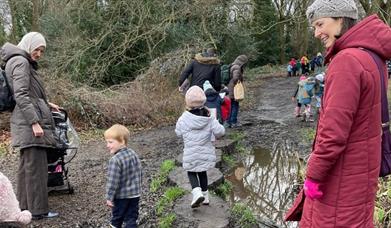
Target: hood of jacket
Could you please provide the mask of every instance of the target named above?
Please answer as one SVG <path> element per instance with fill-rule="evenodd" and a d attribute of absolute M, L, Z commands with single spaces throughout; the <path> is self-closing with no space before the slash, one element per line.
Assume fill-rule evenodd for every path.
<path fill-rule="evenodd" d="M 247 63 L 248 61 L 248 57 L 245 55 L 241 55 L 237 57 L 233 63 L 233 65 L 239 65 L 241 67 Z"/>
<path fill-rule="evenodd" d="M 333 46 L 329 48 L 325 59 L 325 63 L 328 63 L 335 54 L 344 49 L 351 48 L 364 48 L 370 50 L 378 55 L 383 59 L 386 60 L 391 58 L 391 28 L 380 20 L 377 15 L 373 15 L 366 18 L 354 26 L 350 29 L 337 40 Z"/>
<path fill-rule="evenodd" d="M 195 55 L 195 60 L 200 63 L 205 64 L 220 64 L 220 60 L 216 57 L 208 57 L 204 56 L 200 53 L 199 53 Z"/>
<path fill-rule="evenodd" d="M 187 128 L 194 130 L 199 130 L 205 128 L 208 124 L 211 118 L 212 117 L 198 116 L 193 114 L 187 111 L 185 111 L 182 117 Z"/>
<path fill-rule="evenodd" d="M 6 62 L 7 61 L 12 57 L 16 55 L 25 57 L 26 58 L 30 60 L 32 60 L 29 54 L 25 51 L 17 47 L 17 46 L 7 42 L 2 47 L 0 51 L 1 59 Z"/>
<path fill-rule="evenodd" d="M 217 92 L 213 89 L 209 89 L 205 91 L 205 94 L 208 102 L 213 102 L 217 100 L 219 96 L 219 93 Z"/>
<path fill-rule="evenodd" d="M 2 61 L 6 62 L 10 59 L 15 56 L 22 56 L 28 60 L 32 65 L 34 69 L 37 69 L 38 67 L 37 62 L 33 60 L 29 54 L 25 51 L 19 48 L 15 45 L 7 42 L 7 43 L 4 44 L 0 50 L 0 56 L 2 60 Z"/>

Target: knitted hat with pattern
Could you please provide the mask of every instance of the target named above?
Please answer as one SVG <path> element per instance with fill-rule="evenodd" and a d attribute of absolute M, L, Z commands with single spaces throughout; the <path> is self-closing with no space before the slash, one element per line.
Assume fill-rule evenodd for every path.
<path fill-rule="evenodd" d="M 358 19 L 358 10 L 356 4 L 354 0 L 315 0 L 308 8 L 306 12 L 307 17 L 311 23 L 320 18 L 329 17 L 345 17 L 354 19 Z"/>

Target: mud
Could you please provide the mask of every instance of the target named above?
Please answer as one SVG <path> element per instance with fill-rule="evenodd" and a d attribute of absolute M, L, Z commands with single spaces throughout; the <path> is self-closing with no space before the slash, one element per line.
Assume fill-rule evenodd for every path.
<path fill-rule="evenodd" d="M 110 216 L 110 210 L 106 207 L 104 198 L 107 164 L 110 157 L 102 140 L 89 142 L 81 146 L 76 157 L 69 165 L 69 174 L 71 183 L 76 191 L 73 195 L 61 194 L 51 194 L 49 198 L 50 209 L 60 213 L 60 218 L 49 220 L 33 221 L 29 227 L 107 227 Z M 294 104 L 290 101 L 290 97 L 294 91 L 297 78 L 274 77 L 258 81 L 248 87 L 254 95 L 255 103 L 250 105 L 249 111 L 241 111 L 238 118 L 247 125 L 236 129 L 228 129 L 229 133 L 235 131 L 243 133 L 245 137 L 243 142 L 245 146 L 263 148 L 272 150 L 276 142 L 289 143 L 292 153 L 308 154 L 309 145 L 300 138 L 300 128 L 305 127 L 312 127 L 314 123 L 302 123 L 293 117 Z M 137 133 L 132 136 L 130 145 L 140 156 L 144 170 L 143 189 L 140 211 L 139 222 L 140 227 L 157 227 L 157 217 L 152 209 L 159 199 L 162 192 L 153 193 L 149 192 L 149 184 L 154 175 L 158 172 L 160 164 L 167 159 L 174 159 L 181 153 L 182 143 L 176 136 L 174 132 L 174 125 L 157 129 L 153 129 Z M 15 183 L 18 159 L 17 154 L 0 157 L 0 171 L 4 173 Z M 191 220 L 182 222 L 184 224 L 194 224 Z M 262 86 L 257 86 L 260 81 Z"/>

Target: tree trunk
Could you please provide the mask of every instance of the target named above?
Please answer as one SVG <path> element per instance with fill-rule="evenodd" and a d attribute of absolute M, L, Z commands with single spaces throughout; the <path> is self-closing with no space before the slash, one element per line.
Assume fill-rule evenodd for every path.
<path fill-rule="evenodd" d="M 32 14 L 32 18 L 31 27 L 32 31 L 39 31 L 39 21 L 40 15 L 41 1 L 39 0 L 32 0 L 33 8 Z"/>
<path fill-rule="evenodd" d="M 280 60 L 280 64 L 284 64 L 286 60 L 285 57 L 286 42 L 285 44 L 286 39 L 285 26 L 285 25 L 286 24 L 282 23 L 278 25 L 279 37 L 279 50 L 280 52 L 279 56 Z"/>

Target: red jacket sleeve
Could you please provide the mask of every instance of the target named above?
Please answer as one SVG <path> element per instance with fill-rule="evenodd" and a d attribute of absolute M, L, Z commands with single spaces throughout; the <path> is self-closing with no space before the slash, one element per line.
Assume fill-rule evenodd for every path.
<path fill-rule="evenodd" d="M 308 162 L 306 177 L 315 181 L 323 182 L 331 169 L 339 157 L 344 151 L 348 142 L 353 121 L 359 105 L 361 85 L 361 75 L 364 71 L 358 59 L 348 53 L 341 53 L 334 57 L 329 67 L 326 78 L 326 86 L 325 95 L 323 101 L 323 108 L 319 124 L 315 141 L 315 145 Z"/>

